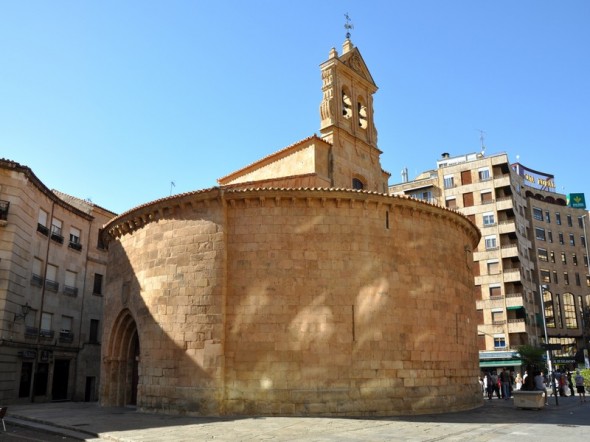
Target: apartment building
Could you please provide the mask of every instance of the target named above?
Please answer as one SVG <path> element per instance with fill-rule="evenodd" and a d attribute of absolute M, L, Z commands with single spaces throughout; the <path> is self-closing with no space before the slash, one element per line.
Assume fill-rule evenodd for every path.
<path fill-rule="evenodd" d="M 507 366 L 520 367 L 516 349 L 523 344 L 539 345 L 545 342 L 545 337 L 540 292 L 543 291 L 549 343 L 562 343 L 561 357 L 571 360 L 584 346 L 584 322 L 587 263 L 587 253 L 583 251 L 586 236 L 579 226 L 583 224 L 585 209 L 568 207 L 566 196 L 554 193 L 553 176 L 532 171 L 519 164 L 511 165 L 506 153 L 486 155 L 482 152 L 452 157 L 445 153 L 437 163 L 437 168 L 423 173 L 414 180 L 390 186 L 390 193 L 410 196 L 460 211 L 481 229 L 482 238 L 477 248 L 473 250 L 476 306 L 479 318 L 478 333 L 481 368 L 489 368 Z M 547 247 L 548 235 L 556 235 L 551 247 Z M 559 229 L 556 224 L 559 217 L 564 219 Z"/>
<path fill-rule="evenodd" d="M 57 400 L 96 400 L 100 375 L 100 335 L 102 315 L 102 286 L 105 275 L 107 255 L 99 240 L 99 229 L 116 214 L 94 204 L 48 189 L 29 168 L 12 161 L 0 158 L 0 402 L 5 403 Z"/>

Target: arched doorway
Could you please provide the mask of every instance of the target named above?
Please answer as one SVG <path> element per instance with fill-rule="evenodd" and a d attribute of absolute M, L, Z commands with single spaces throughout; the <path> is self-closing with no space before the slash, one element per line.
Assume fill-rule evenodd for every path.
<path fill-rule="evenodd" d="M 103 389 L 103 404 L 111 406 L 117 406 L 136 405 L 139 379 L 138 372 L 140 356 L 140 342 L 136 323 L 129 310 L 125 309 L 120 314 L 113 325 L 104 360 L 104 367 L 105 373 Z"/>

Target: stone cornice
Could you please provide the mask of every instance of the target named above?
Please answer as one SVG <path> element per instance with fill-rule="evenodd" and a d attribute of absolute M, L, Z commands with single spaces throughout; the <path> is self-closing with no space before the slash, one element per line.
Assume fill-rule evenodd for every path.
<path fill-rule="evenodd" d="M 361 204 L 365 209 L 373 208 L 377 209 L 385 207 L 391 210 L 419 217 L 434 217 L 461 227 L 472 240 L 472 247 L 477 246 L 481 237 L 479 229 L 463 215 L 456 211 L 408 197 L 358 190 L 334 188 L 249 188 L 235 189 L 218 187 L 196 192 L 187 193 L 159 200 L 140 206 L 113 219 L 103 229 L 111 239 L 118 238 L 141 228 L 147 224 L 163 219 L 178 217 L 181 213 L 201 208 L 212 207 L 219 204 L 231 207 L 276 206 L 292 207 L 302 202 L 308 207 L 324 208 L 330 206 L 338 208 L 343 207 L 351 208 Z"/>

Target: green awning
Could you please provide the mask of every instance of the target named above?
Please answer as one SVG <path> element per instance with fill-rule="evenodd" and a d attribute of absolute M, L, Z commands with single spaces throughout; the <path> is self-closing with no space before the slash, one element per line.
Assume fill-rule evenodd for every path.
<path fill-rule="evenodd" d="M 522 306 L 509 306 L 508 305 L 507 310 L 515 310 L 524 309 L 524 307 Z"/>
<path fill-rule="evenodd" d="M 500 360 L 482 361 L 481 360 L 479 364 L 480 368 L 493 367 L 515 366 L 519 366 L 523 365 L 523 361 L 519 359 L 515 359 L 513 360 Z"/>

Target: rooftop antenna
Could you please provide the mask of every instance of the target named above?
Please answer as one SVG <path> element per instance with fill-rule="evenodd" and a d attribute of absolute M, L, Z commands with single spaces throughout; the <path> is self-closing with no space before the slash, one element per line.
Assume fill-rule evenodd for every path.
<path fill-rule="evenodd" d="M 351 36 L 350 31 L 350 30 L 355 28 L 354 27 L 348 14 L 349 13 L 345 13 L 344 15 L 346 20 L 346 24 L 345 22 L 344 27 L 346 30 L 346 39 L 350 39 Z"/>
<path fill-rule="evenodd" d="M 170 183 L 170 197 L 172 194 L 172 188 L 175 187 L 175 183 L 176 182 L 172 181 Z"/>
<path fill-rule="evenodd" d="M 485 133 L 483 130 L 479 130 L 480 134 L 481 149 L 481 153 L 482 157 L 485 153 L 485 149 L 486 149 L 484 142 L 485 137 Z"/>

